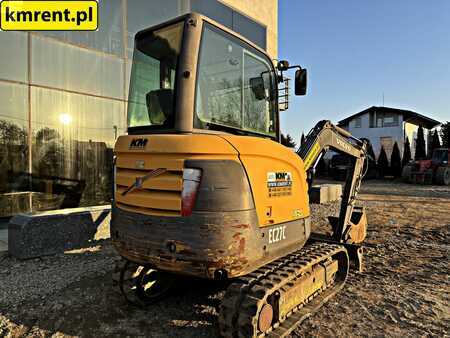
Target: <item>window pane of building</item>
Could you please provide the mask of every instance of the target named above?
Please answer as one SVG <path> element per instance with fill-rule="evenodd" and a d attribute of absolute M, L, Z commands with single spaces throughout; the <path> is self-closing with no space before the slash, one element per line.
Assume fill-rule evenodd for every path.
<path fill-rule="evenodd" d="M 146 0 L 129 0 L 127 3 L 127 23 L 128 49 L 127 54 L 128 58 L 132 57 L 134 42 L 134 35 L 141 30 L 156 25 L 185 13 L 188 12 L 187 1 L 183 0 L 154 0 L 150 1 Z"/>
<path fill-rule="evenodd" d="M 27 34 L 20 32 L 0 32 L 0 79 L 5 79 L 24 82 L 27 82 L 28 65 L 27 58 Z"/>
<path fill-rule="evenodd" d="M 255 43 L 260 47 L 264 49 L 266 48 L 266 28 L 258 23 L 232 9 L 216 0 L 213 1 L 209 0 L 191 0 L 191 10 L 197 12 L 206 16 L 233 30 Z"/>
<path fill-rule="evenodd" d="M 132 62 L 130 59 L 127 59 L 126 62 L 126 73 L 125 82 L 126 86 L 125 99 L 128 100 L 129 87 L 130 83 L 131 76 Z"/>
<path fill-rule="evenodd" d="M 233 25 L 233 10 L 221 3 L 215 0 L 214 1 L 208 0 L 191 0 L 191 9 L 193 12 L 197 12 L 206 16 L 210 18 L 231 29 L 232 29 Z"/>
<path fill-rule="evenodd" d="M 233 30 L 237 32 L 248 39 L 256 44 L 261 48 L 265 50 L 266 48 L 266 27 L 259 24 L 247 17 L 235 11 L 233 13 Z"/>
<path fill-rule="evenodd" d="M 125 115 L 123 102 L 33 87 L 32 92 L 33 161 L 33 191 L 38 193 L 39 202 L 37 208 L 41 210 L 46 210 L 105 204 L 109 203 L 111 196 L 112 149 L 116 136 L 125 133 Z"/>
<path fill-rule="evenodd" d="M 124 97 L 124 63 L 123 59 L 110 55 L 100 53 L 75 46 L 69 45 L 56 40 L 38 36 L 32 36 L 32 73 L 31 75 L 32 83 L 45 86 L 70 90 L 79 92 L 123 99 Z"/>
<path fill-rule="evenodd" d="M 23 212 L 29 210 L 28 195 L 26 192 L 29 188 L 28 165 L 28 119 L 28 91 L 27 86 L 23 85 L 0 82 L 0 191 L 0 217 L 10 216 L 19 212 Z"/>
<path fill-rule="evenodd" d="M 383 125 L 385 127 L 394 127 L 399 125 L 399 119 L 397 114 L 386 113 L 384 114 Z"/>
<path fill-rule="evenodd" d="M 52 37 L 78 45 L 87 47 L 109 53 L 115 54 L 119 56 L 123 56 L 123 44 L 122 1 L 120 0 L 101 0 L 99 3 L 99 27 L 98 31 L 92 32 L 42 32 L 41 34 Z"/>

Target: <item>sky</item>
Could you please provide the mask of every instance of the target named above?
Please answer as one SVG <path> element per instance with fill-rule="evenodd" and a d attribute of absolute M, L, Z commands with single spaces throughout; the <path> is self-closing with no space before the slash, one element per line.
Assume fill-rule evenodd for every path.
<path fill-rule="evenodd" d="M 335 122 L 371 106 L 382 106 L 384 92 L 384 106 L 412 110 L 440 121 L 450 120 L 450 0 L 288 0 L 279 0 L 278 57 L 289 61 L 291 65 L 298 64 L 308 69 L 308 92 L 306 96 L 295 97 L 292 90 L 289 110 L 280 112 L 282 131 L 291 135 L 298 141 L 302 132 L 307 133 L 319 120 L 328 119 Z"/>

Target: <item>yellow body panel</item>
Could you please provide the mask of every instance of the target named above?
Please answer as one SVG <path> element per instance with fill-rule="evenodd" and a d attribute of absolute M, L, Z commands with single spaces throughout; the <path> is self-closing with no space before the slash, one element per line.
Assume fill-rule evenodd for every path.
<path fill-rule="evenodd" d="M 267 226 L 290 221 L 309 216 L 309 201 L 307 191 L 307 185 L 303 162 L 300 157 L 290 149 L 272 140 L 254 137 L 245 136 L 223 135 L 239 152 L 241 160 L 246 170 L 249 179 L 257 211 L 258 218 L 261 226 Z M 270 192 L 268 185 L 268 173 L 291 173 L 291 190 L 286 187 L 274 187 Z"/>
<path fill-rule="evenodd" d="M 237 154 L 236 150 L 227 142 L 217 135 L 201 134 L 152 134 L 150 135 L 127 135 L 121 136 L 117 139 L 115 147 L 115 152 L 127 152 L 134 153 L 151 152 L 152 155 L 157 154 L 169 155 L 174 154 L 204 154 L 208 155 L 227 154 Z M 149 141 L 144 148 L 138 150 L 129 149 L 130 141 L 137 138 L 147 138 Z"/>
<path fill-rule="evenodd" d="M 141 185 L 143 189 L 163 190 L 176 191 L 182 191 L 182 176 L 169 172 L 167 172 L 159 176 L 150 178 Z M 127 187 L 135 183 L 135 177 L 141 175 L 140 171 L 134 170 L 123 169 L 118 172 L 116 176 L 116 185 L 121 186 Z"/>
<path fill-rule="evenodd" d="M 173 210 L 181 210 L 181 200 L 177 192 L 173 192 L 161 191 L 149 193 L 146 191 L 141 189 L 137 189 L 134 191 L 123 196 L 122 194 L 125 190 L 125 188 L 118 188 L 116 195 L 116 202 L 141 207 L 147 207 L 151 206 L 152 209 Z"/>
<path fill-rule="evenodd" d="M 181 206 L 182 172 L 186 160 L 234 160 L 242 163 L 248 176 L 260 225 L 262 227 L 291 221 L 309 216 L 309 205 L 304 164 L 300 157 L 291 150 L 274 141 L 258 137 L 227 135 L 188 134 L 184 135 L 168 134 L 154 135 L 132 135 L 119 137 L 115 147 L 117 171 L 116 180 L 117 187 L 116 198 L 119 207 L 130 210 L 134 206 L 136 212 L 150 214 L 170 212 L 178 216 Z M 166 168 L 168 172 L 147 180 L 140 189 L 136 189 L 122 197 L 121 192 L 134 183 L 137 177 L 145 175 L 149 171 L 158 168 Z M 133 139 L 147 139 L 146 144 L 137 149 L 129 147 Z"/>
<path fill-rule="evenodd" d="M 131 135 L 119 137 L 115 145 L 116 163 L 116 188 L 115 199 L 119 208 L 130 211 L 155 216 L 181 216 L 181 194 L 183 182 L 183 169 L 186 160 L 232 160 L 239 162 L 237 151 L 224 139 L 216 135 L 198 135 L 154 134 L 152 135 Z M 135 182 L 136 178 L 144 176 L 152 170 L 158 168 L 168 169 L 165 173 L 147 180 L 143 182 L 142 186 L 129 192 L 124 197 L 122 193 Z M 140 147 L 130 147 L 131 142 L 136 139 L 146 140 L 145 145 Z"/>

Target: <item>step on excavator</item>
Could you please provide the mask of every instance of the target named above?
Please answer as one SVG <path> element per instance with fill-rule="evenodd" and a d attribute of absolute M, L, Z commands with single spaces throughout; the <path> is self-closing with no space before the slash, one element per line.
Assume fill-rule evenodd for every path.
<path fill-rule="evenodd" d="M 126 299 L 135 305 L 148 305 L 160 300 L 169 293 L 180 275 L 223 281 L 228 286 L 219 309 L 219 331 L 225 337 L 286 336 L 296 327 L 343 287 L 350 268 L 362 271 L 363 247 L 367 224 L 364 209 L 356 204 L 356 199 L 365 170 L 366 144 L 328 121 L 321 121 L 310 131 L 297 153 L 280 144 L 279 108 L 287 105 L 288 79 L 285 73 L 295 69 L 295 95 L 306 95 L 306 70 L 299 66 L 292 66 L 286 61 L 273 62 L 266 52 L 235 32 L 202 15 L 191 13 L 137 33 L 135 39 L 128 108 L 128 133 L 118 138 L 115 147 L 111 235 L 114 246 L 123 259 L 116 269 L 118 286 Z M 344 187 L 339 217 L 330 217 L 330 230 L 328 235 L 312 233 L 308 191 L 318 159 L 328 150 L 350 154 L 352 166 Z"/>

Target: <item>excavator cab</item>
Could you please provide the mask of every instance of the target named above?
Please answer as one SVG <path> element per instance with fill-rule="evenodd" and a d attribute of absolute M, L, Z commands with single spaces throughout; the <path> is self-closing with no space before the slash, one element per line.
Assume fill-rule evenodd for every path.
<path fill-rule="evenodd" d="M 230 287 L 221 309 L 220 322 L 222 335 L 227 336 L 248 336 L 257 336 L 282 327 L 281 323 L 288 317 L 299 322 L 343 286 L 348 271 L 352 248 L 363 240 L 363 236 L 352 237 L 353 222 L 362 223 L 363 216 L 356 220 L 355 198 L 361 181 L 365 150 L 364 143 L 352 140 L 349 134 L 323 120 L 308 134 L 307 143 L 296 153 L 280 144 L 279 101 L 279 83 L 286 83 L 284 73 L 295 68 L 295 95 L 306 95 L 307 71 L 299 66 L 290 66 L 287 61 L 279 61 L 276 67 L 266 52 L 234 32 L 206 17 L 193 13 L 136 33 L 128 106 L 128 134 L 120 136 L 116 141 L 114 167 L 114 197 L 112 203 L 111 236 L 115 248 L 124 259 L 116 279 L 127 301 L 139 304 L 148 304 L 159 300 L 173 284 L 175 275 L 189 275 L 208 279 L 233 281 L 241 277 L 245 279 Z M 311 222 L 308 193 L 307 172 L 313 168 L 319 157 L 330 146 L 350 153 L 354 158 L 354 171 L 344 192 L 341 215 L 336 222 L 332 237 L 311 241 Z M 252 314 L 241 309 L 245 297 L 255 304 L 256 313 Z M 250 292 L 255 285 L 266 285 L 258 293 L 259 300 Z M 246 285 L 245 293 L 238 293 L 239 286 Z M 290 315 L 302 306 L 297 317 Z M 290 325 L 284 332 L 290 332 L 294 326 Z"/>
<path fill-rule="evenodd" d="M 141 32 L 136 34 L 131 76 L 128 111 L 128 134 L 176 133 L 220 131 L 242 135 L 252 135 L 279 140 L 278 105 L 278 83 L 283 80 L 283 72 L 297 67 L 295 78 L 295 91 L 297 95 L 306 95 L 306 71 L 298 66 L 290 67 L 286 61 L 279 62 L 276 69 L 271 59 L 264 51 L 232 32 L 205 17 L 195 14 L 191 14 Z"/>

